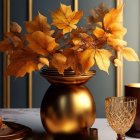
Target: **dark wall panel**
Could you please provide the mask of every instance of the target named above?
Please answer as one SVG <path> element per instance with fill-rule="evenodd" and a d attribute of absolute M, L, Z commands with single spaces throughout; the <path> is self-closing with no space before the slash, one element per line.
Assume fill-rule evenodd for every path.
<path fill-rule="evenodd" d="M 87 87 L 89 88 L 93 95 L 96 103 L 96 107 L 97 109 L 96 113 L 97 117 L 105 117 L 105 105 L 104 107 L 105 98 L 110 96 L 114 96 L 115 94 L 115 70 L 113 66 L 111 66 L 109 71 L 109 75 L 106 73 L 102 71 L 101 71 L 96 67 L 92 68 L 95 69 L 97 71 L 95 76 L 87 83 Z M 84 16 L 81 22 L 80 21 L 80 25 L 84 26 L 86 21 L 86 16 L 88 16 L 91 9 L 95 8 L 102 2 L 104 2 L 105 5 L 110 8 L 115 7 L 115 1 L 109 0 L 90 0 L 79 0 L 79 10 L 83 10 L 84 12 Z"/>
<path fill-rule="evenodd" d="M 57 10 L 56 9 L 59 7 L 60 3 L 60 2 L 69 5 L 73 4 L 72 1 L 73 0 L 66 0 L 68 1 L 62 0 L 54 0 L 50 1 L 44 0 L 33 0 L 33 17 L 38 14 L 38 11 L 42 14 L 46 16 L 47 16 L 49 24 L 50 22 L 51 24 L 51 15 L 50 17 L 51 11 Z M 40 76 L 39 72 L 35 72 L 33 75 L 33 107 L 40 107 L 41 102 L 44 95 L 50 84 L 41 76 Z"/>
<path fill-rule="evenodd" d="M 2 65 L 2 53 L 0 53 L 0 109 L 2 106 L 2 99 L 3 97 L 2 94 L 3 93 L 2 86 L 3 88 L 2 84 L 3 80 L 2 71 L 3 68 L 2 67 L 3 63 Z M 2 31 L 3 33 L 2 28 L 3 23 L 1 22 L 3 22 L 2 17 L 3 11 L 2 13 L 3 7 L 2 8 L 3 5 L 2 0 L 0 0 L 0 41 L 2 38 L 2 33 L 3 35 Z"/>
<path fill-rule="evenodd" d="M 27 107 L 27 92 L 28 88 L 26 87 L 28 87 L 26 81 L 27 81 L 27 77 L 15 79 L 16 78 L 11 77 L 11 107 L 17 108 L 22 107 Z M 27 19 L 27 1 L 25 0 L 11 0 L 11 21 L 15 21 L 18 22 L 23 28 L 24 23 Z"/>

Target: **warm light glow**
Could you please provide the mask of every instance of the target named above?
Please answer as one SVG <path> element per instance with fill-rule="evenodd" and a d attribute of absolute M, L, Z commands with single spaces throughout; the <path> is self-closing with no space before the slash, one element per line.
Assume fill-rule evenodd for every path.
<path fill-rule="evenodd" d="M 131 83 L 126 86 L 130 87 L 133 87 L 140 88 L 140 83 Z"/>
<path fill-rule="evenodd" d="M 86 110 L 90 108 L 91 108 L 92 105 L 91 104 L 90 97 L 86 94 L 81 92 L 80 95 L 78 94 L 73 95 L 73 103 L 75 108 L 73 109 L 77 112 L 83 112 L 84 108 Z"/>

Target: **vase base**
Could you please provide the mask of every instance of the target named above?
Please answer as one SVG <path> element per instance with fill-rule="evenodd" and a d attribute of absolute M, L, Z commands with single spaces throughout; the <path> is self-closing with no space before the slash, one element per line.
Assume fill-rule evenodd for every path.
<path fill-rule="evenodd" d="M 135 138 L 140 138 L 140 131 L 137 131 L 132 128 L 126 133 L 126 137 L 127 136 Z"/>
<path fill-rule="evenodd" d="M 90 139 L 98 140 L 98 129 L 96 128 L 84 128 L 86 129 L 81 129 L 83 130 L 79 133 L 69 134 L 62 134 L 48 135 L 47 137 L 52 139 L 53 140 L 57 139 L 61 140 L 62 139 L 63 140 L 68 139 L 66 140 L 71 140 L 71 139 L 75 140 L 79 139 L 77 140 L 92 140 Z"/>

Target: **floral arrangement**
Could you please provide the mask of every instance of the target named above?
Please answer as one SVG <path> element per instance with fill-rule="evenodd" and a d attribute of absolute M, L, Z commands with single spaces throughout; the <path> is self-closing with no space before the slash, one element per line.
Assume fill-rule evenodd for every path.
<path fill-rule="evenodd" d="M 7 74 L 12 75 L 17 77 L 21 77 L 28 73 L 38 70 L 45 66 L 57 69 L 60 74 L 63 74 L 65 69 L 70 69 L 74 70 L 78 74 L 82 74 L 88 72 L 90 68 L 96 65 L 102 70 L 108 73 L 108 70 L 111 62 L 116 66 L 121 66 L 121 61 L 116 57 L 116 52 L 120 52 L 125 59 L 129 61 L 139 61 L 138 56 L 132 48 L 127 47 L 127 42 L 123 40 L 123 38 L 127 31 L 122 24 L 122 15 L 123 5 L 118 6 L 117 8 L 109 9 L 103 4 L 101 4 L 96 8 L 91 11 L 91 15 L 87 19 L 87 25 L 83 27 L 78 27 L 77 24 L 83 16 L 83 11 L 72 11 L 70 6 L 64 4 L 60 4 L 60 8 L 53 12 L 51 12 L 52 19 L 52 23 L 50 25 L 47 21 L 47 18 L 40 13 L 35 17 L 33 21 L 25 22 L 25 25 L 27 33 L 22 33 L 22 28 L 16 23 L 12 21 L 10 31 L 6 33 L 4 39 L 0 43 L 0 51 L 5 53 L 9 56 L 10 62 L 9 66 L 7 68 Z"/>

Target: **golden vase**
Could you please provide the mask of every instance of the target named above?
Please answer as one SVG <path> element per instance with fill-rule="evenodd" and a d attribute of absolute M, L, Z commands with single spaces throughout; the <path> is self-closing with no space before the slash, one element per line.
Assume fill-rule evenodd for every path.
<path fill-rule="evenodd" d="M 64 75 L 60 75 L 56 70 L 50 69 L 45 69 L 47 70 L 43 70 L 41 74 L 51 83 L 51 85 L 47 91 L 43 99 L 41 106 L 41 113 L 40 111 L 41 116 L 41 120 L 43 125 L 47 132 L 54 134 L 65 133 L 69 134 L 79 132 L 81 129 L 91 127 L 93 124 L 95 120 L 95 104 L 94 99 L 91 93 L 87 87 L 83 85 L 87 81 L 95 74 L 95 71 L 91 71 L 88 73 L 84 75 L 80 75 L 76 76 L 74 72 L 69 70 L 65 71 Z"/>

